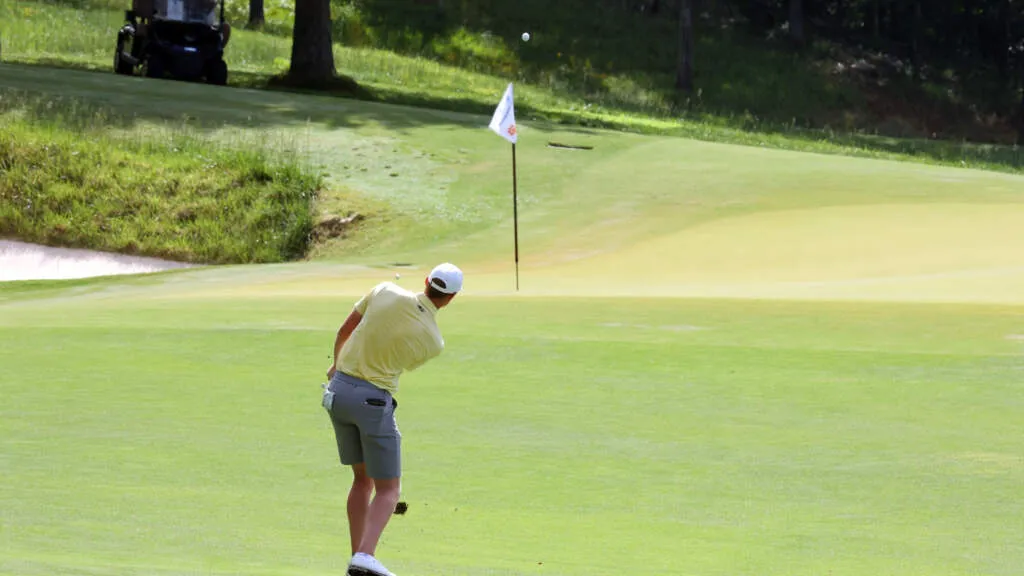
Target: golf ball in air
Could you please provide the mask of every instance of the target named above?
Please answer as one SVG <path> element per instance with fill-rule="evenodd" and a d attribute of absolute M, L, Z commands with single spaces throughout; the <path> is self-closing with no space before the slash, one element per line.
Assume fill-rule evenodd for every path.
<path fill-rule="evenodd" d="M 397 280 L 401 278 L 400 272 L 395 274 L 395 279 Z"/>
<path fill-rule="evenodd" d="M 530 39 L 530 35 L 528 32 L 524 32 L 522 35 L 522 39 L 524 42 L 528 42 Z"/>

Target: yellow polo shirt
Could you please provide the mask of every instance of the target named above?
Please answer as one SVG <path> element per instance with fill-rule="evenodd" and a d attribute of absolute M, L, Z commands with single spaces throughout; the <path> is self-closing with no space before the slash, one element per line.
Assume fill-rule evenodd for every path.
<path fill-rule="evenodd" d="M 362 319 L 340 351 L 338 369 L 342 372 L 367 381 L 394 394 L 398 391 L 398 380 L 403 371 L 414 370 L 443 351 L 444 341 L 436 322 L 437 309 L 425 294 L 410 292 L 388 281 L 380 284 L 356 303 L 355 310 L 362 314 Z"/>

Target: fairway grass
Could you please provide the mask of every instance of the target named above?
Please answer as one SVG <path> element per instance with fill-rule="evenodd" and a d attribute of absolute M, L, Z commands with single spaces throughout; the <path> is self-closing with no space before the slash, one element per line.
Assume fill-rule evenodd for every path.
<path fill-rule="evenodd" d="M 365 213 L 366 225 L 318 247 L 304 262 L 210 267 L 132 277 L 0 284 L 0 575 L 340 575 L 348 555 L 344 504 L 350 475 L 338 465 L 331 428 L 318 401 L 334 333 L 358 297 L 381 280 L 418 290 L 429 267 L 447 259 L 466 269 L 466 290 L 439 317 L 448 347 L 440 359 L 402 378 L 398 416 L 405 444 L 403 495 L 411 509 L 386 531 L 379 557 L 401 576 L 563 575 L 878 576 L 1017 576 L 1024 565 L 1024 418 L 1024 176 L 522 123 L 518 150 L 522 290 L 513 291 L 511 178 L 507 143 L 486 130 L 486 117 L 325 98 L 2 66 L 0 76 L 15 88 L 127 111 L 119 130 L 128 138 L 183 122 L 201 138 L 283 141 L 325 176 L 318 214 Z M 594 146 L 586 152 L 548 148 L 551 141 Z"/>
<path fill-rule="evenodd" d="M 436 362 L 403 378 L 398 416 L 405 444 L 404 494 L 411 511 L 393 520 L 378 554 L 398 574 L 520 574 L 613 575 L 626 563 L 642 574 L 1015 575 L 1023 562 L 1020 489 L 1024 476 L 1022 360 L 1024 313 L 1020 307 L 810 303 L 620 298 L 527 298 L 466 295 L 440 314 L 448 351 Z M 339 574 L 347 558 L 344 503 L 349 475 L 337 465 L 330 427 L 319 405 L 319 387 L 334 331 L 355 297 L 230 291 L 281 267 L 245 267 L 232 270 L 183 272 L 116 281 L 83 281 L 62 290 L 0 296 L 0 337 L 4 482 L 0 490 L 3 518 L 0 574 Z M 203 285 L 224 288 L 223 296 L 199 296 Z"/>

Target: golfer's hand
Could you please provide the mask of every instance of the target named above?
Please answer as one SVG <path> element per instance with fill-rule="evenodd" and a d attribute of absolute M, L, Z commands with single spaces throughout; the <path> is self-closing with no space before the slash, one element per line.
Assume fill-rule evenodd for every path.
<path fill-rule="evenodd" d="M 328 380 L 332 379 L 337 370 L 335 365 L 333 363 L 327 371 L 326 375 L 328 379 Z"/>

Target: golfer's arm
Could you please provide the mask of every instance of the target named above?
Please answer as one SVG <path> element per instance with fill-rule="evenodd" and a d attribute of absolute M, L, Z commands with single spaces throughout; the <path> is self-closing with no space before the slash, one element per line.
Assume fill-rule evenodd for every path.
<path fill-rule="evenodd" d="M 362 315 L 357 311 L 353 310 L 337 332 L 334 348 L 333 363 L 337 366 L 338 357 L 343 346 L 354 331 L 362 319 Z"/>

